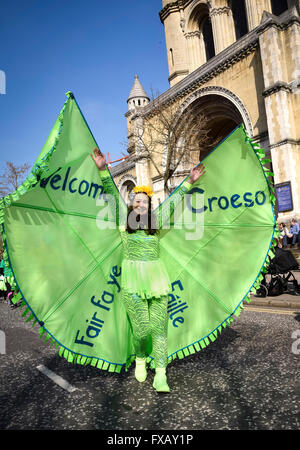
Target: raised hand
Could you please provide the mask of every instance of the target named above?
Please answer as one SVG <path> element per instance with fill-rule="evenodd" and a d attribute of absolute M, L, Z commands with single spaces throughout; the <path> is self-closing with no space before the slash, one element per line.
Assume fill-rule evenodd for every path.
<path fill-rule="evenodd" d="M 195 183 L 205 172 L 205 168 L 203 164 L 202 163 L 196 167 L 193 167 L 190 171 L 190 176 L 188 180 L 191 184 Z"/>
<path fill-rule="evenodd" d="M 95 148 L 94 150 L 94 154 L 90 154 L 92 158 L 99 170 L 105 170 L 106 166 L 106 162 L 105 157 L 98 148 Z"/>

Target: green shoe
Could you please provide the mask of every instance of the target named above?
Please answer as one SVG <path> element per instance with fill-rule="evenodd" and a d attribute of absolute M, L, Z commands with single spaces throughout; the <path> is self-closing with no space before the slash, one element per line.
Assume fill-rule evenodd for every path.
<path fill-rule="evenodd" d="M 146 357 L 144 358 L 140 358 L 136 357 L 135 377 L 139 382 L 143 382 L 145 381 L 147 377 L 146 362 Z"/>
<path fill-rule="evenodd" d="M 167 383 L 166 370 L 165 368 L 157 368 L 155 372 L 154 380 L 153 385 L 157 392 L 170 392 L 170 389 Z"/>

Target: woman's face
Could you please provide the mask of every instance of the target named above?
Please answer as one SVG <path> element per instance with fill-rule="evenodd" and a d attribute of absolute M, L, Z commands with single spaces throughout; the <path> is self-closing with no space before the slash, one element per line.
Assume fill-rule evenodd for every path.
<path fill-rule="evenodd" d="M 149 197 L 144 193 L 136 193 L 133 202 L 133 210 L 138 214 L 145 214 L 148 212 L 149 204 Z"/>

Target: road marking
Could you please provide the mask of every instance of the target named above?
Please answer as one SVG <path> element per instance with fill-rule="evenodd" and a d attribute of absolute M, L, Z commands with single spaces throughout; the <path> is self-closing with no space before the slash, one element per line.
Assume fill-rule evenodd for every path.
<path fill-rule="evenodd" d="M 0 330 L 0 354 L 6 354 L 6 336 L 4 331 Z"/>
<path fill-rule="evenodd" d="M 61 377 L 53 372 L 49 369 L 43 365 L 39 365 L 38 367 L 37 365 L 37 369 L 52 380 L 55 383 L 61 387 L 69 392 L 73 392 L 77 389 Z"/>
<path fill-rule="evenodd" d="M 299 315 L 299 311 L 292 310 L 288 310 L 274 309 L 268 308 L 250 307 L 246 306 L 245 309 L 245 311 L 253 311 L 269 313 L 277 314 L 294 315 L 298 313 Z"/>

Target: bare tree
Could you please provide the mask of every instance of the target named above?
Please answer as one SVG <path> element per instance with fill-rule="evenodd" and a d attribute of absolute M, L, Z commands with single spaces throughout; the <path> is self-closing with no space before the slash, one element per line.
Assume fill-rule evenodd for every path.
<path fill-rule="evenodd" d="M 14 192 L 23 181 L 27 172 L 30 168 L 30 164 L 26 163 L 18 166 L 11 162 L 7 161 L 6 166 L 2 171 L 0 175 L 0 197 L 5 196 L 12 192 Z M 0 260 L 2 259 L 3 253 L 3 245 L 1 237 L 0 239 Z"/>
<path fill-rule="evenodd" d="M 155 99 L 152 93 L 151 109 L 147 108 L 137 108 L 135 112 L 136 116 L 133 122 L 132 131 L 130 137 L 129 145 L 135 149 L 136 156 L 144 156 L 149 158 L 158 173 L 164 182 L 164 188 L 167 193 L 170 193 L 168 182 L 175 172 L 178 170 L 184 171 L 200 162 L 200 158 L 201 150 L 211 145 L 211 141 L 209 137 L 208 121 L 204 115 L 200 114 L 198 109 L 191 107 L 183 113 L 176 104 L 163 104 L 158 96 Z"/>
<path fill-rule="evenodd" d="M 0 175 L 0 196 L 2 197 L 16 190 L 21 183 L 23 182 L 24 178 L 30 167 L 31 166 L 27 163 L 18 166 L 11 162 L 7 161 L 5 168 Z"/>

